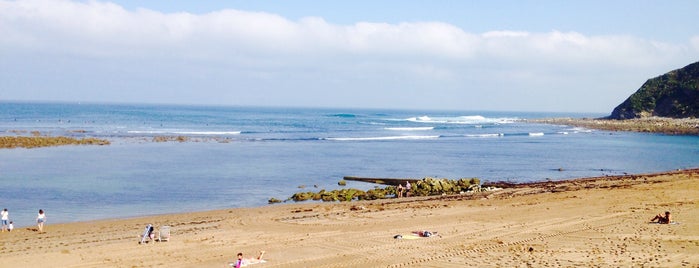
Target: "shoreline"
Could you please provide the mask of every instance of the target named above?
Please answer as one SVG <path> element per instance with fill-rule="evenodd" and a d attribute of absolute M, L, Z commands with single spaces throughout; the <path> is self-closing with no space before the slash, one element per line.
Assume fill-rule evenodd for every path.
<path fill-rule="evenodd" d="M 691 135 L 695 136 L 699 135 L 699 119 L 693 118 L 685 118 L 681 119 L 657 117 L 650 117 L 646 118 L 641 118 L 621 120 L 608 119 L 596 118 L 598 119 L 582 118 L 558 118 L 528 119 L 524 121 L 534 123 L 540 123 L 558 125 L 568 125 L 578 127 L 583 127 L 593 129 L 615 131 L 626 131 L 650 133 L 656 133 L 672 135 Z"/>
<path fill-rule="evenodd" d="M 250 257 L 264 249 L 267 262 L 253 267 L 354 267 L 358 266 L 387 267 L 421 266 L 448 267 L 478 266 L 482 267 L 530 265 L 535 266 L 699 266 L 699 241 L 699 224 L 691 220 L 699 218 L 699 168 L 655 173 L 583 178 L 568 180 L 518 184 L 500 191 L 472 194 L 421 197 L 335 203 L 289 203 L 250 208 L 238 208 L 178 214 L 169 214 L 123 219 L 114 219 L 47 225 L 45 234 L 36 232 L 35 227 L 17 228 L 12 233 L 0 233 L 0 251 L 3 256 L 3 265 L 25 267 L 50 265 L 65 267 L 160 267 L 223 267 L 239 251 Z M 138 237 L 147 223 L 172 226 L 171 241 L 138 245 Z M 679 225 L 660 225 L 647 223 L 652 216 L 670 209 Z M 393 239 L 396 234 L 408 235 L 414 230 L 429 230 L 439 232 L 438 237 L 403 240 Z"/>

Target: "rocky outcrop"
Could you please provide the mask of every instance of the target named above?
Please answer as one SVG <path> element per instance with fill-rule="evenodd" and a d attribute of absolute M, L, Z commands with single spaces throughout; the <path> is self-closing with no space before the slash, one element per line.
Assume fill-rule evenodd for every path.
<path fill-rule="evenodd" d="M 653 116 L 675 118 L 699 118 L 699 61 L 680 69 L 674 70 L 658 77 L 647 80 L 638 90 L 622 103 L 614 109 L 609 119 L 626 119 L 650 117 Z"/>
<path fill-rule="evenodd" d="M 699 118 L 681 118 L 681 119 L 661 117 L 649 117 L 647 118 L 638 118 L 626 120 L 600 119 L 581 118 L 583 119 L 569 118 L 530 119 L 526 122 L 552 124 L 572 126 L 603 130 L 618 131 L 627 131 L 670 134 L 671 135 L 699 135 Z"/>
<path fill-rule="evenodd" d="M 456 180 L 433 178 L 428 177 L 421 180 L 410 179 L 413 183 L 410 192 L 410 196 L 426 196 L 437 195 L 460 194 L 471 192 L 491 191 L 497 189 L 488 189 L 480 187 L 480 180 L 477 178 L 464 178 Z M 396 197 L 397 187 L 392 185 L 382 188 L 376 187 L 367 191 L 352 188 L 328 191 L 324 190 L 317 192 L 299 192 L 291 196 L 288 200 L 299 201 L 313 200 L 332 201 L 372 200 Z M 280 200 L 272 198 L 268 203 L 278 203 Z M 385 179 L 381 179 L 379 184 L 386 184 Z M 406 179 L 395 179 L 395 182 L 402 181 L 406 181 Z M 356 178 L 354 179 L 369 180 L 369 178 Z"/>
<path fill-rule="evenodd" d="M 456 180 L 453 180 L 441 178 L 432 178 L 428 177 L 414 183 L 411 191 L 412 191 L 411 195 L 418 196 L 423 196 L 447 194 L 456 194 L 471 191 L 480 191 L 480 180 L 477 178 L 464 178 Z"/>

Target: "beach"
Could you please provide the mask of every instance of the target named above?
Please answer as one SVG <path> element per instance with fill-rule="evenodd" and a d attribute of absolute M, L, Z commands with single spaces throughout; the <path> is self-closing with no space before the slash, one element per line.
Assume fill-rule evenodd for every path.
<path fill-rule="evenodd" d="M 47 212 L 49 221 L 44 233 L 39 233 L 35 227 L 16 228 L 12 233 L 1 233 L 1 267 L 226 267 L 240 251 L 247 257 L 255 257 L 260 250 L 266 251 L 263 262 L 248 267 L 563 267 L 567 266 L 602 267 L 699 267 L 699 191 L 699 169 L 651 174 L 625 175 L 519 185 L 498 191 L 484 193 L 337 203 L 289 203 L 252 208 L 244 208 L 61 224 L 51 224 L 51 213 Z M 139 236 L 149 222 L 157 228 L 164 225 L 172 226 L 171 240 L 139 244 Z M 677 224 L 664 225 L 648 223 L 652 216 L 670 210 Z M 430 237 L 414 238 L 410 232 L 428 230 L 437 234 Z M 395 235 L 402 235 L 404 239 L 395 239 Z"/>
<path fill-rule="evenodd" d="M 401 1 L 396 3 L 329 2 L 64 0 L 58 1 L 0 0 L 0 67 L 0 151 L 0 268 L 9 267 L 198 267 L 260 267 L 699 267 L 699 102 L 699 61 L 699 35 L 690 19 L 699 7 L 699 1 L 605 3 L 604 7 L 577 0 L 558 6 L 535 3 Z"/>

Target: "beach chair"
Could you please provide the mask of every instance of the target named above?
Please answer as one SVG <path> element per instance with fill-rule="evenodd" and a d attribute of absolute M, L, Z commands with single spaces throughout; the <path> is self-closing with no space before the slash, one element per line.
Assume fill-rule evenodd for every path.
<path fill-rule="evenodd" d="M 167 226 L 162 226 L 159 228 L 158 235 L 158 241 L 161 242 L 165 241 L 169 241 L 170 237 L 170 226 L 165 225 Z"/>
<path fill-rule="evenodd" d="M 145 240 L 149 239 L 152 243 L 153 239 L 153 226 L 150 224 L 148 224 L 145 228 L 143 233 L 140 237 L 141 239 L 139 243 L 140 244 L 144 244 L 148 241 Z"/>

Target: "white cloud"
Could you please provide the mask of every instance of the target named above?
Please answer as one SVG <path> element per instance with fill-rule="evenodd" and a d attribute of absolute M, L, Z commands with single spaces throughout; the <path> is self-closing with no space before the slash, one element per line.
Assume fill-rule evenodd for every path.
<path fill-rule="evenodd" d="M 688 44 L 674 44 L 625 35 L 592 36 L 577 32 L 561 32 L 493 31 L 482 33 L 470 33 L 456 26 L 440 22 L 406 22 L 397 24 L 360 22 L 349 25 L 335 25 L 315 16 L 293 21 L 275 14 L 227 9 L 206 14 L 166 13 L 143 9 L 127 10 L 115 4 L 95 1 L 77 2 L 62 0 L 21 0 L 17 1 L 0 1 L 0 54 L 23 54 L 40 53 L 44 55 L 83 57 L 100 61 L 147 62 L 146 66 L 158 66 L 164 73 L 169 70 L 167 64 L 195 61 L 203 68 L 211 68 L 212 75 L 221 73 L 220 69 L 235 71 L 238 78 L 259 79 L 275 79 L 304 72 L 308 78 L 331 84 L 341 81 L 351 81 L 358 78 L 379 81 L 382 76 L 397 77 L 391 86 L 409 85 L 413 79 L 430 79 L 446 88 L 469 90 L 476 86 L 485 87 L 494 85 L 485 81 L 494 78 L 516 81 L 518 86 L 534 93 L 550 77 L 563 74 L 573 86 L 577 79 L 591 79 L 585 75 L 616 72 L 627 74 L 633 69 L 653 73 L 670 66 L 688 64 L 699 56 L 699 37 L 692 38 Z M 130 65 L 123 68 L 147 68 L 139 65 Z M 648 77 L 638 77 L 640 82 Z"/>
<path fill-rule="evenodd" d="M 692 44 L 693 48 L 695 51 L 699 51 L 699 36 L 695 36 L 691 38 L 690 43 Z"/>
<path fill-rule="evenodd" d="M 505 38 L 509 37 L 513 38 L 526 37 L 530 35 L 530 33 L 529 32 L 517 31 L 492 31 L 484 33 L 481 35 L 485 38 Z"/>
<path fill-rule="evenodd" d="M 263 57 L 267 55 L 296 57 L 300 55 L 314 57 L 316 53 L 354 58 L 359 57 L 378 57 L 382 60 L 415 61 L 469 61 L 475 58 L 505 60 L 512 58 L 516 60 L 574 62 L 586 61 L 603 63 L 613 59 L 622 64 L 626 60 L 635 65 L 640 60 L 660 54 L 670 57 L 683 53 L 680 46 L 626 36 L 588 36 L 575 32 L 561 32 L 533 33 L 521 31 L 493 31 L 480 34 L 468 33 L 454 25 L 438 22 L 422 22 L 394 24 L 361 22 L 351 25 L 331 25 L 321 18 L 309 17 L 295 22 L 274 14 L 233 10 L 226 10 L 198 15 L 186 13 L 165 14 L 149 10 L 128 11 L 115 4 L 95 1 L 84 3 L 59 0 L 28 0 L 30 1 L 1 2 L 2 16 L 0 20 L 3 46 L 18 49 L 26 47 L 58 53 L 79 53 L 113 56 L 134 55 L 142 57 L 170 50 L 183 57 L 207 54 L 215 58 L 227 58 L 245 55 Z"/>

